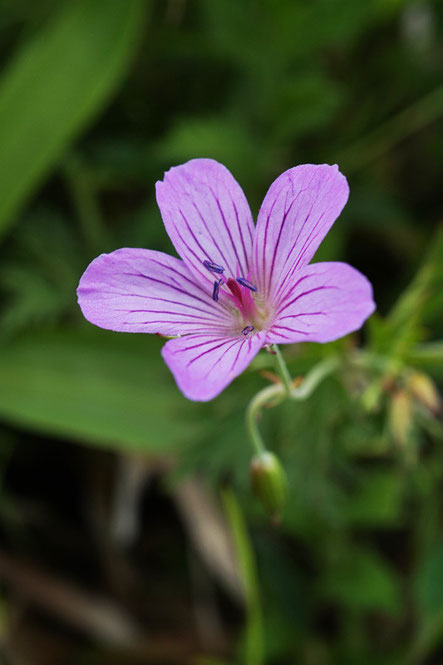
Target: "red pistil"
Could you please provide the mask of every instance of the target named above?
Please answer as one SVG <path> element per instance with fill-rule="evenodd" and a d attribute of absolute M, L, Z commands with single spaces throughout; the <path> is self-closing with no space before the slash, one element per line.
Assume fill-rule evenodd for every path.
<path fill-rule="evenodd" d="M 232 278 L 228 278 L 226 284 L 235 298 L 238 299 L 240 305 L 242 305 L 242 293 L 240 287 L 237 282 L 233 279 Z"/>
<path fill-rule="evenodd" d="M 246 321 L 250 321 L 255 312 L 254 300 L 252 296 L 251 291 L 247 288 L 241 287 L 235 279 L 227 278 L 226 285 L 231 292 L 232 296 L 230 296 L 231 300 L 240 311 Z"/>

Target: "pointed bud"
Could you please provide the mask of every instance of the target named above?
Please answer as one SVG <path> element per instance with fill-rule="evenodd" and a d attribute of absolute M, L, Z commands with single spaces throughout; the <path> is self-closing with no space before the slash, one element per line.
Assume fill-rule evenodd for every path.
<path fill-rule="evenodd" d="M 403 448 L 407 445 L 412 427 L 412 405 L 410 396 L 407 391 L 403 389 L 398 389 L 393 395 L 390 404 L 389 418 L 390 426 L 395 442 Z"/>
<path fill-rule="evenodd" d="M 253 458 L 250 469 L 251 486 L 255 496 L 259 499 L 266 510 L 272 517 L 278 519 L 286 500 L 287 490 L 287 481 L 286 474 L 279 460 L 273 453 L 266 451 Z"/>
<path fill-rule="evenodd" d="M 410 392 L 415 399 L 422 404 L 436 417 L 440 415 L 441 411 L 441 399 L 434 382 L 432 380 L 429 376 L 422 372 L 414 371 L 409 375 L 407 386 Z"/>

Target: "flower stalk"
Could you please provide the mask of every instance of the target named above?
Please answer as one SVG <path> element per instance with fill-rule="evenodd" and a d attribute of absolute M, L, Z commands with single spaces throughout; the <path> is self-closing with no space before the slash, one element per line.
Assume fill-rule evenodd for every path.
<path fill-rule="evenodd" d="M 317 364 L 306 376 L 301 384 L 295 387 L 284 359 L 278 347 L 274 344 L 273 349 L 276 355 L 276 363 L 281 379 L 281 383 L 270 385 L 258 392 L 251 400 L 246 411 L 246 425 L 255 454 L 255 459 L 264 459 L 268 453 L 258 425 L 262 409 L 266 407 L 275 407 L 286 399 L 303 401 L 308 398 L 325 378 L 334 372 L 339 366 L 339 359 L 335 356 L 330 357 Z M 256 484 L 256 493 L 266 508 L 269 503 L 266 496 L 261 497 Z M 284 473 L 282 468 L 280 475 Z"/>
<path fill-rule="evenodd" d="M 285 391 L 282 384 L 275 384 L 265 388 L 257 393 L 248 405 L 246 412 L 246 426 L 255 452 L 258 456 L 267 450 L 258 426 L 258 421 L 261 413 L 261 409 L 266 406 L 276 406 L 284 400 L 285 395 Z"/>
<path fill-rule="evenodd" d="M 282 354 L 277 344 L 273 344 L 273 351 L 275 352 L 276 364 L 277 370 L 280 376 L 282 383 L 285 388 L 287 395 L 287 397 L 291 398 L 292 386 L 292 379 Z"/>

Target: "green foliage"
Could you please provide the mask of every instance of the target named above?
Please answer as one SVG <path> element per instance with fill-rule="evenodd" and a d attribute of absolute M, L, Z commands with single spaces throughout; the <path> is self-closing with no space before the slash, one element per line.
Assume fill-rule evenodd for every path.
<path fill-rule="evenodd" d="M 400 522 L 401 518 L 404 495 L 404 480 L 399 473 L 395 474 L 392 470 L 387 471 L 375 470 L 362 476 L 352 494 L 352 499 L 345 508 L 348 520 L 357 526 L 364 526 L 385 527 L 394 526 Z"/>
<path fill-rule="evenodd" d="M 388 613 L 398 613 L 401 606 L 401 600 L 397 583 L 390 567 L 375 554 L 369 550 L 350 547 L 346 552 L 342 552 L 338 564 L 326 575 L 321 577 L 319 581 L 320 594 L 326 598 L 332 599 L 351 611 L 360 611 L 376 610 Z"/>
<path fill-rule="evenodd" d="M 44 208 L 31 213 L 24 221 L 19 232 L 13 234 L 9 244 L 9 252 L 0 269 L 0 284 L 6 295 L 8 304 L 1 318 L 2 334 L 9 337 L 31 325 L 35 326 L 41 324 L 46 326 L 60 320 L 62 316 L 72 310 L 71 303 L 74 283 L 83 262 L 81 245 L 77 236 L 66 220 L 56 211 Z"/>
<path fill-rule="evenodd" d="M 443 617 L 443 543 L 440 541 L 433 545 L 431 549 L 424 557 L 417 572 L 415 587 L 420 609 L 424 615 L 431 616 L 439 615 Z"/>
<path fill-rule="evenodd" d="M 15 341 L 4 344 L 1 352 L 2 380 L 0 388 L 0 412 L 5 419 L 55 435 L 70 437 L 77 440 L 93 442 L 100 445 L 151 451 L 166 451 L 166 447 L 174 447 L 196 435 L 199 425 L 197 417 L 191 420 L 186 412 L 184 400 L 174 388 L 172 380 L 164 373 L 159 354 L 159 343 L 147 344 L 143 336 L 130 337 L 114 335 L 103 336 L 96 331 L 79 329 L 72 331 L 43 331 L 18 337 Z M 148 392 L 146 388 L 148 382 L 155 384 L 155 390 Z"/>
<path fill-rule="evenodd" d="M 0 158 L 0 229 L 4 230 L 36 187 L 54 166 L 68 145 L 103 106 L 124 72 L 141 32 L 144 4 L 144 0 L 129 0 L 123 3 L 118 0 L 82 0 L 70 2 L 27 43 L 22 46 L 10 63 L 0 83 L 0 143 L 2 147 Z"/>

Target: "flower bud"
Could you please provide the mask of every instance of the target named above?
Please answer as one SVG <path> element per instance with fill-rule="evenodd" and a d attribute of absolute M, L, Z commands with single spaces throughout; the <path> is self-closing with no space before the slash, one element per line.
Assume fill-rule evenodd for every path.
<path fill-rule="evenodd" d="M 426 407 L 434 416 L 438 416 L 441 411 L 441 398 L 434 383 L 430 377 L 424 373 L 415 371 L 409 375 L 407 386 L 410 392 L 415 399 Z"/>
<path fill-rule="evenodd" d="M 274 518 L 278 518 L 285 503 L 287 492 L 287 481 L 286 474 L 278 458 L 272 452 L 266 451 L 253 458 L 250 469 L 251 486 L 255 496 L 259 499 L 266 510 Z"/>
<path fill-rule="evenodd" d="M 396 443 L 403 448 L 407 445 L 411 431 L 413 422 L 412 411 L 412 405 L 410 396 L 407 391 L 403 389 L 399 389 L 393 394 L 390 405 L 389 416 L 389 421 L 391 430 Z"/>

